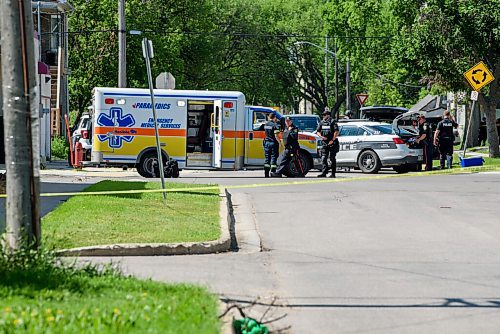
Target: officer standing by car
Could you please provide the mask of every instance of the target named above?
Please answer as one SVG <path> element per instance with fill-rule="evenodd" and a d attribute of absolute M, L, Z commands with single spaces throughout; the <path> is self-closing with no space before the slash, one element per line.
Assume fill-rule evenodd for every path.
<path fill-rule="evenodd" d="M 339 134 L 339 129 L 337 124 L 335 120 L 331 117 L 328 109 L 325 109 L 323 113 L 323 119 L 318 125 L 316 130 L 318 135 L 323 141 L 323 145 L 321 150 L 322 160 L 322 173 L 317 176 L 320 177 L 326 177 L 330 168 L 331 168 L 332 172 L 330 177 L 335 178 L 336 176 L 336 155 L 339 150 L 339 142 L 337 138 Z M 330 160 L 330 164 L 329 164 L 328 160 Z"/>
<path fill-rule="evenodd" d="M 277 119 L 275 114 L 271 113 L 268 118 L 268 122 L 264 124 L 265 138 L 263 142 L 265 156 L 265 160 L 264 167 L 265 177 L 268 178 L 270 171 L 274 173 L 276 170 L 277 165 L 276 164 L 279 153 L 279 140 L 278 135 L 280 130 L 277 124 Z"/>
<path fill-rule="evenodd" d="M 438 123 L 436 131 L 434 135 L 434 146 L 438 146 L 440 155 L 440 163 L 441 169 L 445 169 L 445 160 L 446 162 L 447 168 L 452 169 L 454 135 L 453 129 L 458 127 L 458 125 L 451 116 L 450 112 L 446 110 L 443 116 L 445 118 Z"/>
<path fill-rule="evenodd" d="M 298 155 L 300 146 L 298 141 L 299 135 L 299 129 L 294 125 L 292 119 L 289 117 L 285 117 L 285 129 L 283 133 L 283 141 L 285 148 L 281 155 L 279 165 L 275 173 L 271 173 L 271 177 L 282 177 L 286 167 L 288 166 L 293 156 Z M 301 169 L 299 156 L 297 156 L 297 160 L 299 165 L 298 168 Z"/>
<path fill-rule="evenodd" d="M 425 115 L 421 115 L 418 120 L 419 126 L 418 125 L 419 131 L 419 136 L 416 141 L 420 148 L 422 148 L 424 153 L 424 161 L 426 165 L 425 170 L 428 171 L 432 171 L 433 151 L 432 130 L 430 126 L 426 121 Z"/>

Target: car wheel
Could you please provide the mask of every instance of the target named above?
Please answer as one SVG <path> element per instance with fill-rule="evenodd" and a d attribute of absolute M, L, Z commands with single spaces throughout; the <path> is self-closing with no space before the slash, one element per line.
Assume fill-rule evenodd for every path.
<path fill-rule="evenodd" d="M 299 155 L 300 166 L 297 164 L 293 158 L 291 162 L 290 162 L 286 171 L 285 175 L 289 177 L 301 177 L 306 175 L 311 168 L 310 160 L 307 155 L 299 151 Z M 301 165 L 303 172 L 303 175 L 300 169 Z"/>
<path fill-rule="evenodd" d="M 140 175 L 146 178 L 153 178 L 159 176 L 159 170 L 157 153 L 153 151 L 151 151 L 146 153 L 142 156 L 140 161 L 137 167 L 137 170 Z M 165 158 L 164 161 L 165 163 Z"/>
<path fill-rule="evenodd" d="M 374 151 L 370 150 L 366 150 L 361 153 L 358 158 L 358 165 L 362 172 L 364 173 L 368 173 L 373 174 L 378 173 L 381 167 L 381 163 L 377 155 Z"/>
<path fill-rule="evenodd" d="M 399 165 L 401 166 L 394 166 L 393 169 L 395 172 L 399 174 L 408 173 L 410 169 L 409 170 L 408 166 L 404 165 Z"/>

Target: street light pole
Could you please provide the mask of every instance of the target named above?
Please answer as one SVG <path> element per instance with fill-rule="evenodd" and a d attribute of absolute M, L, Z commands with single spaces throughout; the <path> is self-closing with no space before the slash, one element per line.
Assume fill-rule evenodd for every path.
<path fill-rule="evenodd" d="M 118 0 L 118 24 L 119 28 L 118 33 L 118 45 L 119 49 L 118 70 L 118 87 L 123 88 L 127 87 L 126 68 L 126 32 L 125 9 L 125 0 Z"/>
<path fill-rule="evenodd" d="M 328 53 L 325 52 L 325 58 L 324 63 L 325 61 L 324 88 L 324 92 L 326 100 L 326 105 L 328 105 Z M 328 50 L 328 37 L 326 34 L 325 39 L 325 50 Z"/>
<path fill-rule="evenodd" d="M 350 63 L 349 59 L 347 59 L 346 66 L 346 112 L 351 110 L 350 88 Z"/>
<path fill-rule="evenodd" d="M 335 69 L 335 103 L 339 102 L 338 101 L 338 84 L 339 86 L 338 77 L 338 59 L 339 58 L 335 57 L 335 65 L 334 63 Z M 335 43 L 334 50 L 335 54 L 337 54 L 337 50 L 336 37 L 335 39 Z M 338 117 L 338 112 L 337 115 Z"/>

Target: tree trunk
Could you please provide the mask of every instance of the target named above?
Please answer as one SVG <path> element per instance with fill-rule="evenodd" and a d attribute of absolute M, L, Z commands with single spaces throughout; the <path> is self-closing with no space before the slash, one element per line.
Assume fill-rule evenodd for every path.
<path fill-rule="evenodd" d="M 481 106 L 476 103 L 475 110 L 471 110 L 467 113 L 466 126 L 466 132 L 469 128 L 469 120 L 470 122 L 470 130 L 467 134 L 467 148 L 478 146 L 479 142 L 478 138 L 479 138 L 480 115 Z M 473 113 L 471 119 L 471 112 Z M 473 106 L 471 105 L 469 109 Z M 484 106 L 482 109 L 484 110 Z"/>
<path fill-rule="evenodd" d="M 498 133 L 496 125 L 496 107 L 499 102 L 500 98 L 500 87 L 498 82 L 500 74 L 500 61 L 493 70 L 496 79 L 490 84 L 490 92 L 489 96 L 484 96 L 484 94 L 479 94 L 479 100 L 480 104 L 484 106 L 485 115 L 486 117 L 487 133 L 487 137 L 489 145 L 489 156 L 493 158 L 500 158 L 499 140 Z"/>
<path fill-rule="evenodd" d="M 489 156 L 495 158 L 500 157 L 499 146 L 499 139 L 496 124 L 496 106 L 492 103 L 488 103 L 488 107 L 485 111 L 486 118 L 487 132 L 487 137 L 489 145 Z"/>

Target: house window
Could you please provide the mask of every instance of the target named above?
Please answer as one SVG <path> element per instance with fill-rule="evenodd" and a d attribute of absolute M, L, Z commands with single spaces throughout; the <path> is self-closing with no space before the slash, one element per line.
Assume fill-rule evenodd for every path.
<path fill-rule="evenodd" d="M 51 19 L 51 28 L 50 33 L 51 31 L 50 38 L 50 49 L 56 52 L 59 46 L 59 35 L 60 29 L 59 22 L 60 24 L 60 19 L 58 15 L 52 15 L 50 21 Z"/>

